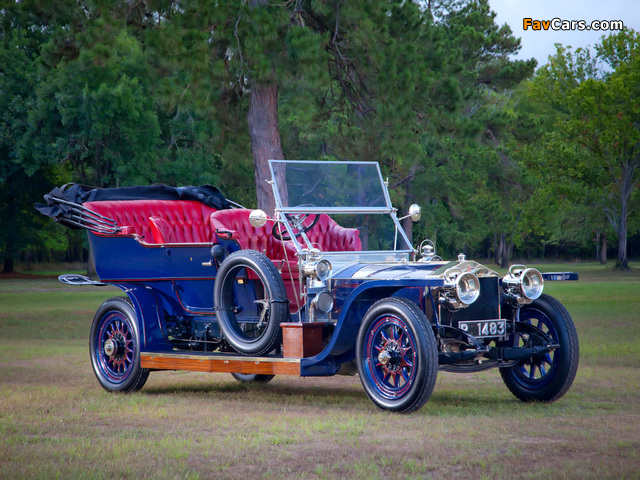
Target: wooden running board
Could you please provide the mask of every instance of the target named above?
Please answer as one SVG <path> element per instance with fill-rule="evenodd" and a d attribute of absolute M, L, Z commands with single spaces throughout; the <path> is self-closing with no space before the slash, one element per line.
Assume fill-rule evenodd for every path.
<path fill-rule="evenodd" d="M 251 374 L 282 375 L 295 375 L 300 376 L 300 358 L 262 357 L 235 356 L 219 354 L 215 355 L 210 354 L 158 353 L 141 353 L 141 368 L 153 370 L 178 370 L 202 372 L 217 372 Z"/>

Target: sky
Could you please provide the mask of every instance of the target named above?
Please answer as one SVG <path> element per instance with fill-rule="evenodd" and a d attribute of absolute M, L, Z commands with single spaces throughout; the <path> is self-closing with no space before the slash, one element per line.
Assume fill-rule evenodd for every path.
<path fill-rule="evenodd" d="M 548 56 L 555 54 L 556 50 L 554 43 L 560 43 L 574 48 L 592 46 L 598 43 L 603 34 L 608 35 L 616 32 L 608 31 L 581 30 L 570 31 L 554 30 L 549 26 L 548 30 L 535 31 L 531 28 L 524 30 L 523 19 L 528 18 L 541 21 L 554 19 L 584 21 L 589 25 L 595 20 L 599 21 L 622 20 L 625 26 L 640 32 L 640 0 L 489 0 L 490 7 L 497 14 L 496 21 L 498 25 L 509 24 L 515 36 L 521 39 L 522 48 L 515 58 L 522 59 L 537 58 L 539 67 L 547 63 Z"/>

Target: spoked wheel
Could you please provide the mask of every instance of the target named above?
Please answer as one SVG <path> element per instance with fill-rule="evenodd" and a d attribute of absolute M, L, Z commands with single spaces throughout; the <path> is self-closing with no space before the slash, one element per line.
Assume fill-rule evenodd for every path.
<path fill-rule="evenodd" d="M 364 318 L 359 331 L 356 347 L 356 359 L 360 378 L 368 396 L 380 409 L 403 413 L 419 410 L 429 398 L 435 385 L 438 366 L 437 346 L 426 316 L 414 303 L 402 298 L 391 297 L 377 302 L 371 306 Z"/>
<path fill-rule="evenodd" d="M 238 352 L 250 355 L 263 355 L 273 350 L 281 343 L 281 331 L 280 324 L 288 319 L 288 302 L 283 281 L 274 264 L 263 253 L 252 250 L 243 250 L 232 253 L 224 261 L 218 271 L 214 288 L 214 302 L 219 325 L 228 343 Z"/>
<path fill-rule="evenodd" d="M 543 332 L 559 345 L 557 349 L 545 354 L 534 356 L 520 362 L 512 367 L 500 369 L 501 376 L 506 385 L 513 394 L 522 401 L 535 401 L 550 402 L 561 398 L 569 389 L 575 377 L 579 361 L 579 347 L 577 333 L 570 315 L 561 303 L 551 296 L 543 294 L 540 298 L 520 310 L 519 320 L 534 326 Z M 526 341 L 518 334 L 518 346 L 526 347 Z"/>
<path fill-rule="evenodd" d="M 312 229 L 318 222 L 320 218 L 319 214 L 292 214 L 290 213 L 285 215 L 294 229 L 295 229 L 294 236 L 298 237 L 303 233 L 305 233 Z M 281 241 L 288 241 L 292 239 L 284 227 L 284 225 L 278 221 L 274 225 L 272 231 L 272 236 Z M 312 215 L 314 215 L 313 220 L 308 225 L 304 225 L 304 221 Z M 306 204 L 302 205 L 299 205 L 295 208 L 302 207 L 315 207 L 311 204 Z"/>
<path fill-rule="evenodd" d="M 104 302 L 95 315 L 92 325 L 90 337 L 90 352 L 93 369 L 100 384 L 108 391 L 130 392 L 139 390 L 145 383 L 149 375 L 149 371 L 140 367 L 140 346 L 137 321 L 133 307 L 128 299 L 121 297 L 114 297 Z"/>

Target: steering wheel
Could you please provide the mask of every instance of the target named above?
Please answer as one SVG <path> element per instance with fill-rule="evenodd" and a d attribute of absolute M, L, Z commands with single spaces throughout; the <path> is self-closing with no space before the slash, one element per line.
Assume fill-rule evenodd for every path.
<path fill-rule="evenodd" d="M 320 218 L 320 214 L 284 214 L 287 219 L 291 224 L 291 226 L 298 232 L 294 233 L 294 237 L 298 237 L 303 233 L 305 233 L 312 229 L 318 222 Z M 276 222 L 273 227 L 272 232 L 273 237 L 281 241 L 289 241 L 291 238 L 285 228 L 280 222 Z M 303 225 L 303 222 L 312 215 L 315 216 L 309 225 Z M 295 208 L 304 207 L 316 207 L 312 204 L 303 204 L 295 207 Z"/>

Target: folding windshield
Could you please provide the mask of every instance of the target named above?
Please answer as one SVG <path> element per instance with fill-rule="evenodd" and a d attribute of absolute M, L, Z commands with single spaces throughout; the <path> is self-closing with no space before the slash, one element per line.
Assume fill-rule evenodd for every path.
<path fill-rule="evenodd" d="M 359 239 L 357 251 L 362 253 L 387 252 L 413 252 L 412 247 L 399 223 L 392 205 L 377 162 L 292 161 L 270 160 L 270 166 L 278 220 L 289 237 L 294 236 L 293 240 L 298 250 L 306 246 L 317 245 L 322 242 L 316 238 L 319 228 L 327 229 L 327 219 L 316 228 L 313 222 L 320 219 L 322 214 L 328 215 L 332 221 L 345 228 L 355 230 Z M 340 245 L 329 242 L 321 248 L 327 254 Z M 344 244 L 334 253 L 343 254 Z M 385 254 L 379 257 L 384 261 L 391 257 Z M 328 236 L 323 235 L 325 244 Z"/>
<path fill-rule="evenodd" d="M 328 213 L 332 212 L 347 213 L 390 213 L 392 208 L 377 162 L 337 162 L 315 161 L 284 161 L 270 160 L 272 178 L 276 180 L 275 187 L 277 208 L 283 212 Z"/>

